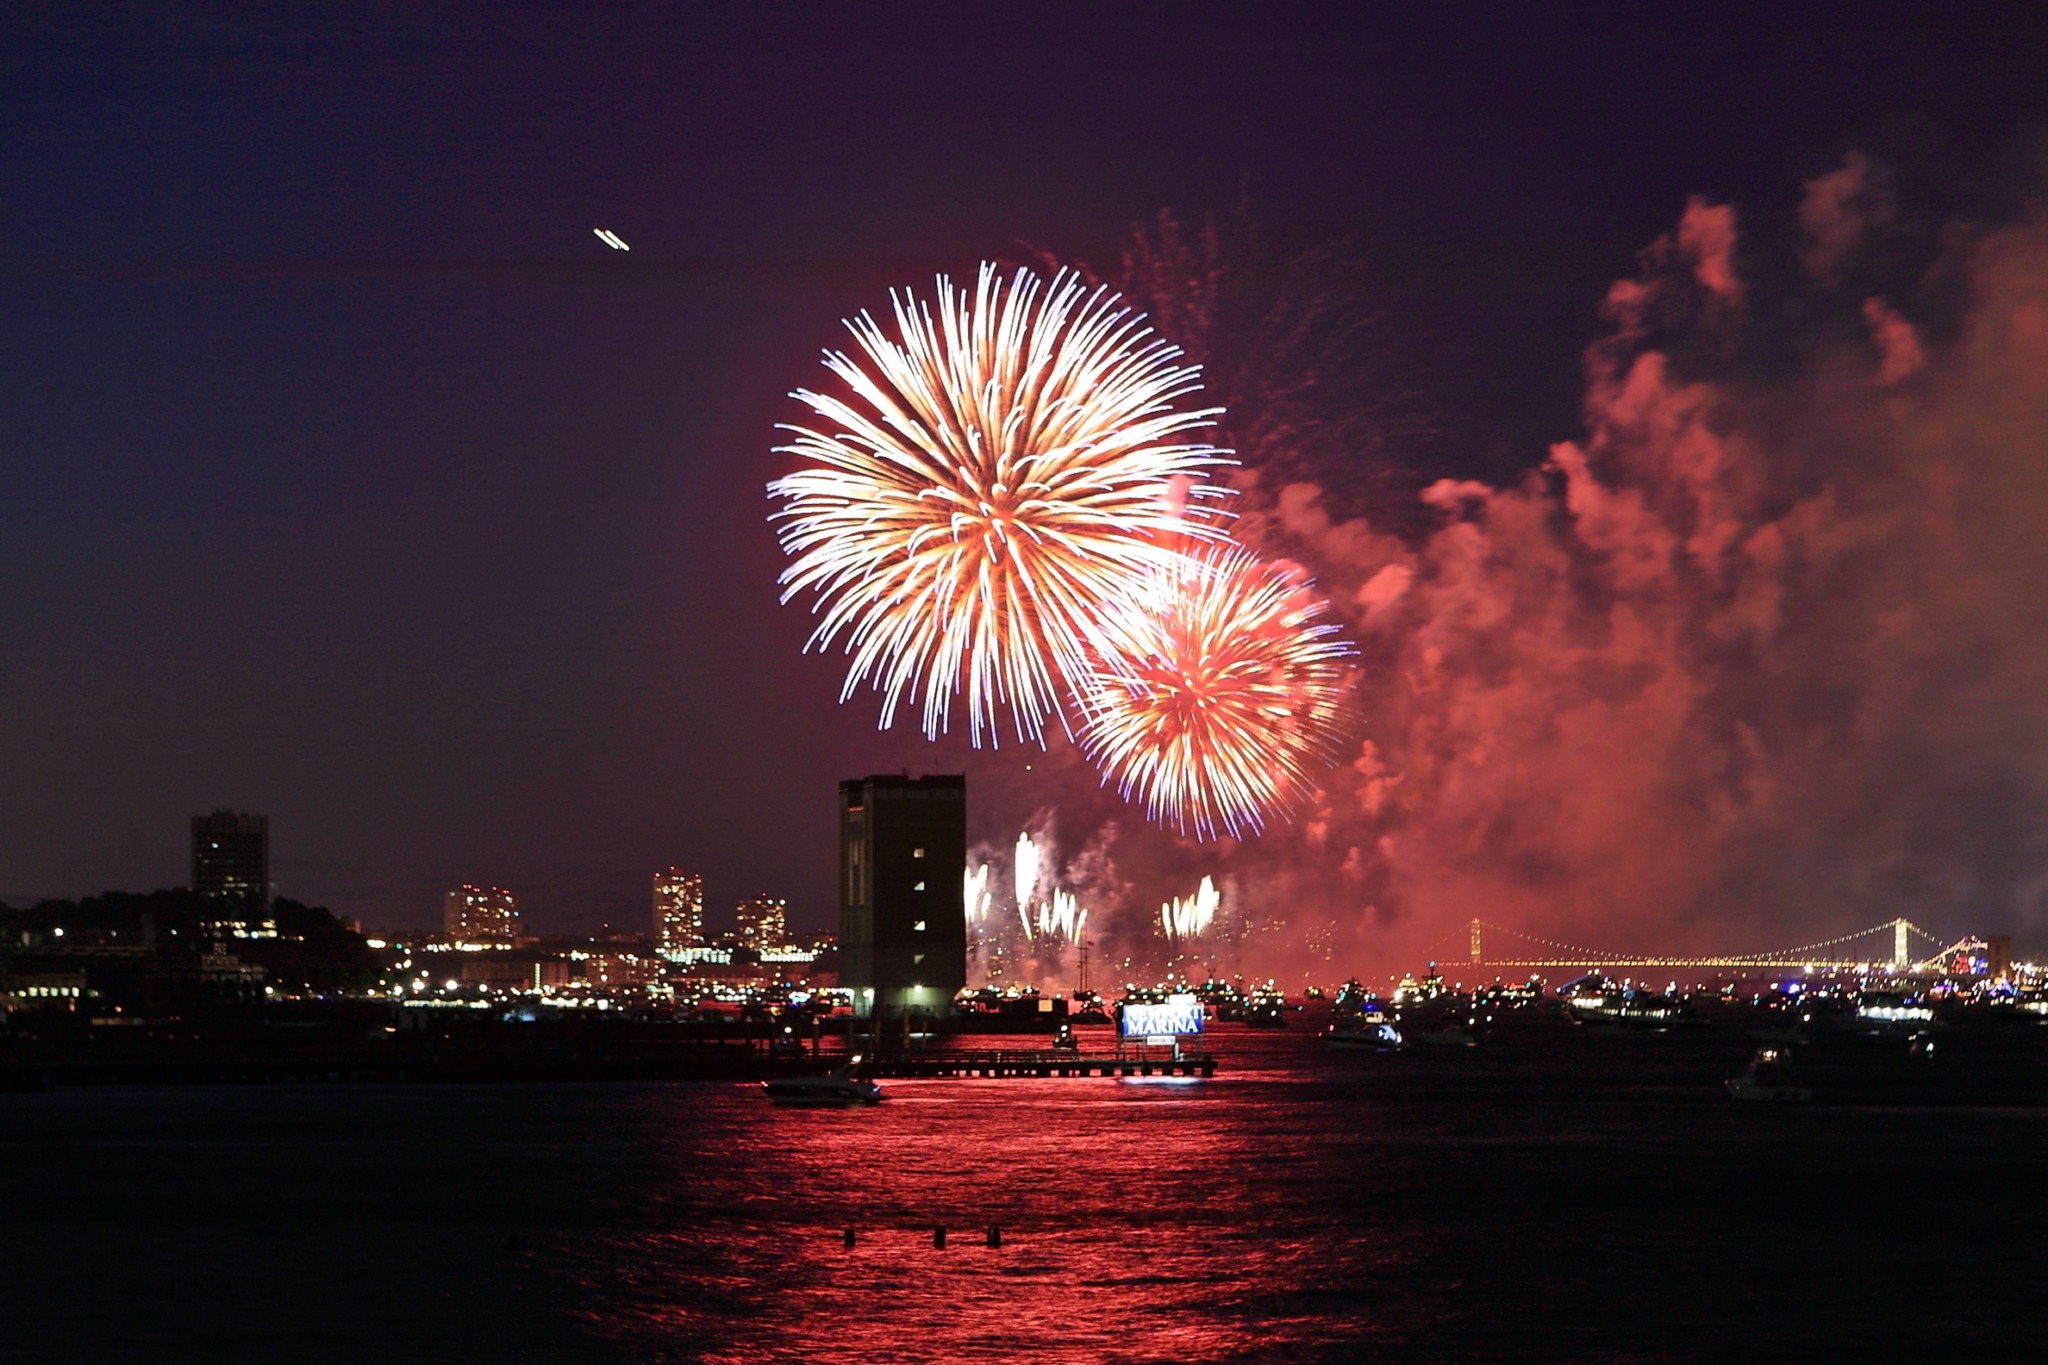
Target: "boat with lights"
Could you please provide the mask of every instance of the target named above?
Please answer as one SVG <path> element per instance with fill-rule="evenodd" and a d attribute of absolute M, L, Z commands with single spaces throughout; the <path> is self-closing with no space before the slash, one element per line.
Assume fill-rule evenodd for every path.
<path fill-rule="evenodd" d="M 1333 1023 L 1321 1035 L 1322 1042 L 1332 1047 L 1344 1050 L 1387 1052 L 1398 1050 L 1403 1046 L 1402 1034 L 1392 1021 L 1382 1014 L 1367 1014 Z"/>
<path fill-rule="evenodd" d="M 1785 1103 L 1804 1102 L 1811 1099 L 1811 1090 L 1792 1067 L 1789 1053 L 1780 1048 L 1766 1047 L 1759 1050 L 1737 1074 L 1727 1080 L 1726 1086 L 1733 1099 L 1746 1102 Z"/>
<path fill-rule="evenodd" d="M 1837 1025 L 1880 1037 L 1910 1037 L 1940 1026 L 1931 1005 L 1916 995 L 1898 992 L 1864 991 L 1855 996 L 1853 1015 Z"/>
<path fill-rule="evenodd" d="M 848 1062 L 823 1075 L 775 1078 L 763 1083 L 766 1096 L 775 1104 L 793 1106 L 832 1106 L 847 1107 L 879 1103 L 884 1097 L 879 1085 L 854 1073 L 862 1058 L 855 1056 Z"/>
<path fill-rule="evenodd" d="M 1592 1033 L 1630 1031 L 1663 1032 L 1675 1027 L 1703 1025 L 1706 1021 L 1681 1001 L 1643 986 L 1616 982 L 1593 973 L 1559 987 L 1559 997 L 1570 1020 Z"/>

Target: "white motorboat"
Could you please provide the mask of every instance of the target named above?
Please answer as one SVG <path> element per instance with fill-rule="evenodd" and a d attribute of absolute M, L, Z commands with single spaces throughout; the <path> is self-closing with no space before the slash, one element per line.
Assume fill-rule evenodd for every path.
<path fill-rule="evenodd" d="M 1749 1102 L 1786 1103 L 1804 1102 L 1811 1099 L 1811 1090 L 1792 1068 L 1788 1054 L 1783 1049 L 1766 1047 L 1759 1050 L 1738 1074 L 1728 1079 L 1726 1086 L 1733 1099 Z"/>
<path fill-rule="evenodd" d="M 852 1106 L 879 1103 L 884 1097 L 878 1084 L 853 1074 L 861 1059 L 856 1057 L 825 1075 L 774 1078 L 764 1083 L 764 1090 L 770 1100 L 777 1105 L 833 1106 Z"/>
<path fill-rule="evenodd" d="M 1385 1052 L 1398 1050 L 1403 1044 L 1402 1035 L 1392 1022 L 1380 1015 L 1366 1015 L 1334 1024 L 1320 1035 L 1326 1044 L 1340 1049 Z"/>

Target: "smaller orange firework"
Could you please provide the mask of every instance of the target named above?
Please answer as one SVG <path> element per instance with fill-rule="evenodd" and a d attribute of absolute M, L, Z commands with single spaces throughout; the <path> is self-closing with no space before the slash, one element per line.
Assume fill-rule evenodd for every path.
<path fill-rule="evenodd" d="M 1098 661 L 1082 692 L 1082 746 L 1127 798 L 1143 798 L 1149 817 L 1201 839 L 1259 831 L 1270 816 L 1290 809 L 1314 787 L 1315 773 L 1334 753 L 1351 650 L 1323 620 L 1326 604 L 1312 594 L 1298 566 L 1260 561 L 1241 549 L 1207 547 L 1150 576 L 1146 591 L 1117 609 L 1110 624 L 1118 645 L 1117 655 Z"/>

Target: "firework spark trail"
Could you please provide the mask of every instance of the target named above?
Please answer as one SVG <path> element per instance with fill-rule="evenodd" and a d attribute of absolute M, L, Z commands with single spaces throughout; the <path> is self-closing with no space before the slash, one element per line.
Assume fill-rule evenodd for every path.
<path fill-rule="evenodd" d="M 1077 894 L 1052 886 L 1044 896 L 1040 894 L 1042 885 L 1051 880 L 1048 849 L 1026 831 L 1019 834 L 1013 861 L 1013 886 L 1018 915 L 1026 942 L 1057 938 L 1076 942 L 1088 911 L 1080 906 Z M 984 876 L 981 885 L 986 896 Z"/>
<path fill-rule="evenodd" d="M 1195 893 L 1187 897 L 1176 897 L 1161 905 L 1161 927 L 1169 940 L 1184 940 L 1200 936 L 1209 927 L 1220 904 L 1220 897 L 1210 876 L 1205 875 Z"/>
<path fill-rule="evenodd" d="M 1076 893 L 1055 889 L 1050 906 L 1041 912 L 1040 925 L 1042 935 L 1059 937 L 1070 943 L 1078 942 L 1088 911 L 1080 906 Z"/>
<path fill-rule="evenodd" d="M 984 923 L 993 906 L 993 894 L 989 888 L 991 869 L 986 863 L 979 867 L 967 869 L 964 875 L 963 896 L 966 920 L 971 926 Z"/>
<path fill-rule="evenodd" d="M 1149 817 L 1200 839 L 1260 830 L 1269 817 L 1290 808 L 1314 788 L 1314 769 L 1330 760 L 1338 736 L 1350 649 L 1322 619 L 1327 605 L 1308 591 L 1300 570 L 1227 547 L 1199 548 L 1149 578 L 1146 591 L 1113 614 L 1120 658 L 1096 668 L 1083 697 L 1082 747 L 1126 798 L 1143 798 Z"/>
<path fill-rule="evenodd" d="M 1020 832 L 1013 861 L 1013 884 L 1017 909 L 1027 937 L 1032 934 L 1033 926 L 1030 908 L 1036 893 L 1041 869 L 1040 851 L 1028 832 Z"/>
<path fill-rule="evenodd" d="M 1051 893 L 1050 899 L 1036 902 L 1030 911 L 1020 907 L 1026 941 L 1059 940 L 1070 944 L 1078 942 L 1088 911 L 1080 905 L 1076 893 L 1057 889 Z"/>
<path fill-rule="evenodd" d="M 820 429 L 786 425 L 795 440 L 779 449 L 809 465 L 769 485 L 781 544 L 794 561 L 781 576 L 785 600 L 810 590 L 821 618 L 807 647 L 825 648 L 844 635 L 850 657 L 842 701 L 865 679 L 881 693 L 884 729 L 907 698 L 919 697 L 927 737 L 947 729 L 954 695 L 964 693 L 973 741 L 997 737 L 996 714 L 1007 706 L 1020 738 L 1036 739 L 1101 644 L 1100 603 L 1127 594 L 1146 573 L 1172 561 L 1185 538 L 1222 540 L 1221 490 L 1205 480 L 1227 454 L 1193 436 L 1221 410 L 1178 410 L 1173 404 L 1198 388 L 1198 372 L 1106 288 L 1091 289 L 1065 270 L 1046 283 L 1022 268 L 1006 283 L 985 263 L 971 295 L 941 276 L 934 309 L 907 292 L 893 295 L 895 338 L 866 313 L 848 323 L 861 357 L 828 351 L 825 366 L 852 390 L 851 400 L 801 389 L 794 394 L 821 419 Z"/>

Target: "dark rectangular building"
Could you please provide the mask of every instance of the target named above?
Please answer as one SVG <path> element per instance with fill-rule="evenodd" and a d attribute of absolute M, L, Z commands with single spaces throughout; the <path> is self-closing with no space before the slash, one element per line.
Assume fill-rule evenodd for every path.
<path fill-rule="evenodd" d="M 840 982 L 852 992 L 856 1014 L 896 1015 L 908 1010 L 942 1015 L 967 980 L 963 887 L 966 851 L 965 778 L 959 775 L 907 776 L 885 775 L 841 781 Z"/>
<path fill-rule="evenodd" d="M 258 909 L 268 904 L 268 817 L 218 810 L 211 815 L 192 818 L 192 890 L 204 896 L 234 898 Z"/>

